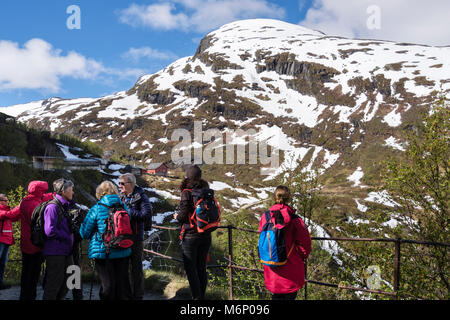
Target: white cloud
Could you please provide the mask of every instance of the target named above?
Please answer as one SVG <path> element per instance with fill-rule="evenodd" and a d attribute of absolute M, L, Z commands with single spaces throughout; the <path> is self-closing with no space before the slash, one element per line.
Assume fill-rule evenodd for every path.
<path fill-rule="evenodd" d="M 131 48 L 121 56 L 126 59 L 130 59 L 136 62 L 144 58 L 148 59 L 169 60 L 174 60 L 178 59 L 178 56 L 173 53 L 168 51 L 166 52 L 155 49 L 148 47 L 143 47 L 139 48 Z"/>
<path fill-rule="evenodd" d="M 162 3 L 158 4 L 147 5 L 149 6 L 133 4 L 120 12 L 120 22 L 131 25 L 136 27 L 140 25 L 147 26 L 157 29 L 169 30 L 187 26 L 188 17 L 182 13 L 175 14 L 171 11 L 175 10 L 175 5 L 170 3 Z"/>
<path fill-rule="evenodd" d="M 450 0 L 433 0 L 432 2 L 420 0 L 342 0 L 338 1 L 332 0 L 315 0 L 312 7 L 308 11 L 304 20 L 298 23 L 303 26 L 321 31 L 329 35 L 335 35 L 353 38 L 365 38 L 433 45 L 450 45 L 450 20 L 448 16 L 450 9 Z M 377 6 L 380 11 L 380 29 L 368 28 L 367 22 L 375 12 L 371 10 L 367 11 L 370 6 Z"/>
<path fill-rule="evenodd" d="M 255 18 L 283 18 L 285 15 L 285 10 L 279 6 L 271 3 L 265 0 L 210 0 L 206 1 L 194 0 L 173 0 L 170 2 L 162 0 L 158 3 L 149 5 L 142 5 L 132 4 L 126 9 L 119 11 L 119 18 L 120 22 L 131 25 L 135 27 L 141 26 L 164 30 L 172 30 L 193 31 L 201 33 L 206 32 L 230 22 L 237 20 Z"/>
<path fill-rule="evenodd" d="M 19 47 L 17 43 L 5 40 L 0 41 L 0 90 L 24 88 L 29 89 L 47 89 L 53 92 L 57 92 L 60 87 L 60 82 L 62 77 L 82 78 L 87 79 L 95 77 L 102 71 L 103 67 L 95 60 L 86 58 L 78 53 L 71 51 L 65 56 L 61 54 L 61 50 L 55 49 L 47 42 L 41 39 L 31 39 L 25 43 L 23 47 Z"/>
<path fill-rule="evenodd" d="M 0 91 L 4 90 L 27 89 L 46 90 L 50 93 L 55 93 L 60 92 L 62 78 L 86 79 L 93 80 L 98 79 L 109 80 L 104 76 L 122 79 L 136 78 L 145 74 L 145 70 L 134 68 L 118 69 L 105 67 L 99 62 L 93 59 L 85 57 L 77 52 L 71 51 L 66 55 L 63 55 L 61 50 L 53 48 L 51 44 L 41 39 L 36 38 L 28 41 L 21 48 L 18 43 L 6 40 L 0 41 Z"/>

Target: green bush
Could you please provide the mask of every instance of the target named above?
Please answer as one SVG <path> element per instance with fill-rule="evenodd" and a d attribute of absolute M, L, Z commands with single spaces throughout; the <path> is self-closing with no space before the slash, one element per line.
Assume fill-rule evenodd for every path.
<path fill-rule="evenodd" d="M 4 277 L 4 281 L 17 286 L 20 282 L 20 277 L 22 265 L 21 262 L 20 237 L 20 223 L 18 222 L 13 224 L 15 242 L 10 248 Z M 11 209 L 19 205 L 21 201 L 26 195 L 26 191 L 21 185 L 16 188 L 11 190 L 8 194 L 9 205 Z"/>
<path fill-rule="evenodd" d="M 449 230 L 450 141 L 450 111 L 447 99 L 443 96 L 437 101 L 429 114 L 425 116 L 417 134 L 410 134 L 408 138 L 408 146 L 405 153 L 407 159 L 401 163 L 396 158 L 391 158 L 385 162 L 384 187 L 398 204 L 390 213 L 406 218 L 408 222 L 402 230 L 397 230 L 397 237 L 436 242 L 450 243 Z M 401 292 L 420 298 L 433 299 L 448 299 L 450 295 L 448 253 L 447 247 L 411 245 L 405 246 L 408 263 L 402 266 L 402 283 Z"/>

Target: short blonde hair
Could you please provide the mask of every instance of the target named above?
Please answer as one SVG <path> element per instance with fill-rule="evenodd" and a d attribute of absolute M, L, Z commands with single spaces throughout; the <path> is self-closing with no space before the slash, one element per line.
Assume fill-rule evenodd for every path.
<path fill-rule="evenodd" d="M 289 188 L 285 186 L 281 185 L 275 189 L 274 195 L 274 199 L 277 204 L 288 204 L 291 200 L 291 194 Z"/>
<path fill-rule="evenodd" d="M 110 181 L 103 181 L 96 189 L 96 196 L 99 201 L 103 196 L 108 195 L 119 195 L 118 189 L 117 188 L 114 183 L 113 183 Z"/>

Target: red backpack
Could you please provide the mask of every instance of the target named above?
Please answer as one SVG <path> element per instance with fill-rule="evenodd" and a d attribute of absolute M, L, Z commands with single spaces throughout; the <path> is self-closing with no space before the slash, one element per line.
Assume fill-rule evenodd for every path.
<path fill-rule="evenodd" d="M 125 249 L 131 247 L 133 244 L 134 234 L 132 228 L 131 229 L 130 217 L 128 213 L 125 209 L 122 204 L 115 204 L 112 206 L 108 206 L 104 204 L 100 203 L 99 204 L 107 208 L 108 208 L 108 217 L 109 218 L 105 219 L 106 227 L 105 231 L 102 235 L 102 239 L 106 249 L 107 256 L 109 255 L 110 249 Z"/>

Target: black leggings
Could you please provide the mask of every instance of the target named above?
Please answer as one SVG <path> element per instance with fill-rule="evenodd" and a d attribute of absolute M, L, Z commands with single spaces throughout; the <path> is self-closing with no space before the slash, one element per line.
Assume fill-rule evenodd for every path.
<path fill-rule="evenodd" d="M 184 266 L 190 286 L 192 296 L 194 300 L 203 300 L 204 298 L 207 285 L 207 271 L 206 269 L 207 257 L 211 243 L 211 235 L 200 235 L 202 236 L 186 237 L 182 242 L 182 254 Z"/>
<path fill-rule="evenodd" d="M 36 300 L 37 290 L 37 286 L 41 272 L 42 262 L 43 264 L 44 258 L 42 252 L 37 253 L 33 254 L 29 254 L 22 252 L 22 260 L 21 281 L 20 300 Z"/>
<path fill-rule="evenodd" d="M 273 294 L 272 296 L 272 300 L 295 300 L 297 295 L 298 291 L 295 292 L 286 294 Z"/>

